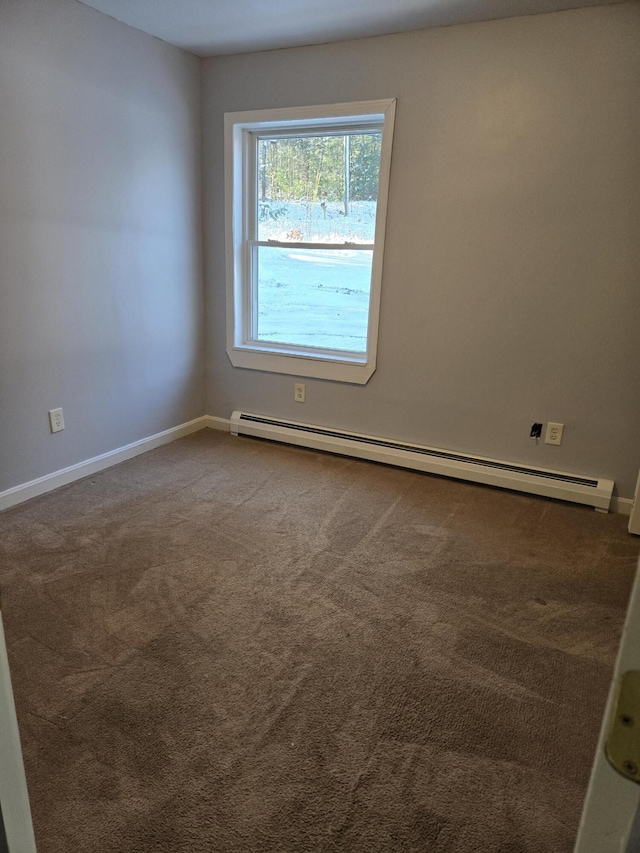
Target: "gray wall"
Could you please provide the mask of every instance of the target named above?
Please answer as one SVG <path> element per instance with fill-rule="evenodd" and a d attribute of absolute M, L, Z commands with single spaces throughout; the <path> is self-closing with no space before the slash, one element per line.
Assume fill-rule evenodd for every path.
<path fill-rule="evenodd" d="M 200 61 L 71 0 L 0 0 L 0 491 L 207 413 L 227 418 L 234 407 L 615 479 L 620 496 L 631 496 L 640 460 L 640 360 L 637 346 L 640 311 L 640 7 L 634 3 L 312 47 L 212 59 L 204 62 L 206 236 L 206 403 L 202 377 L 203 325 L 200 265 Z M 378 369 L 366 387 L 306 379 L 307 404 L 293 404 L 293 379 L 232 368 L 225 354 L 225 309 L 222 115 L 224 111 L 395 96 L 398 104 L 387 236 Z M 536 446 L 526 435 L 533 419 L 566 423 L 563 447 Z M 63 405 L 68 429 L 50 436 L 46 410 Z"/>
<path fill-rule="evenodd" d="M 71 0 L 0 0 L 0 491 L 150 435 L 203 414 L 201 230 L 200 60 Z M 67 430 L 50 436 L 46 411 L 63 406 Z"/>
<path fill-rule="evenodd" d="M 227 418 L 237 408 L 570 471 L 615 478 L 620 496 L 632 496 L 640 455 L 640 6 L 625 4 L 319 46 L 210 59 L 204 62 L 206 312 L 210 337 L 207 358 L 207 413 Z M 236 110 L 381 98 L 398 97 L 384 270 L 378 369 L 366 387 L 306 379 L 307 404 L 293 403 L 293 378 L 233 368 L 225 353 L 224 214 L 223 205 L 223 112 Z M 538 446 L 527 435 L 533 420 L 563 422 L 566 426 L 562 447 Z"/>

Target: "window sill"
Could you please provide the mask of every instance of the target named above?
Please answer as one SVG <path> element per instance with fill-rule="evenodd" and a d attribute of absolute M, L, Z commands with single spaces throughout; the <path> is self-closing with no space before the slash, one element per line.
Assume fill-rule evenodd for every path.
<path fill-rule="evenodd" d="M 355 360 L 314 356 L 313 357 L 291 353 L 286 354 L 240 347 L 228 347 L 227 354 L 234 367 L 313 378 L 363 385 L 367 383 L 375 370 L 375 365 Z"/>

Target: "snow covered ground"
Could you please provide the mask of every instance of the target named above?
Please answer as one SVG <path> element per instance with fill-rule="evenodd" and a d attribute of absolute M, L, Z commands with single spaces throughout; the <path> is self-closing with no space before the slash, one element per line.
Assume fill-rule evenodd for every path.
<path fill-rule="evenodd" d="M 258 267 L 258 338 L 262 340 L 359 352 L 365 352 L 371 277 L 372 253 L 371 249 L 307 249 L 302 246 L 294 248 L 260 247 Z M 263 240 L 275 239 L 282 242 L 365 243 L 373 241 L 375 225 L 375 202 L 354 202 L 349 207 L 349 215 L 345 217 L 343 205 L 338 203 L 273 203 L 259 204 L 258 239 Z"/>

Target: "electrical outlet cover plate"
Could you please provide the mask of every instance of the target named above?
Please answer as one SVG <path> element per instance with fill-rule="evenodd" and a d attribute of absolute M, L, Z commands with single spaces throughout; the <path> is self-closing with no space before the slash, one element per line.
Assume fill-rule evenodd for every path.
<path fill-rule="evenodd" d="M 545 444 L 561 445 L 562 441 L 564 425 L 559 423 L 548 422 L 545 437 Z"/>
<path fill-rule="evenodd" d="M 63 413 L 62 408 L 57 408 L 48 412 L 50 424 L 51 432 L 56 433 L 65 429 Z"/>
<path fill-rule="evenodd" d="M 294 390 L 294 401 L 304 403 L 306 395 L 306 387 L 304 383 L 296 383 Z"/>

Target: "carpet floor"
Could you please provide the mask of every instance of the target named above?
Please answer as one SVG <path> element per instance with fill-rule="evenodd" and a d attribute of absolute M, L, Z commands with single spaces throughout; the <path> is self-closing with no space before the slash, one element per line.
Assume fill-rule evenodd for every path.
<path fill-rule="evenodd" d="M 39 853 L 247 853 L 255 851 L 341 853 L 571 853 L 638 553 L 638 540 L 627 534 L 622 516 L 294 448 L 205 430 L 0 514 L 0 567 L 4 619 Z"/>

